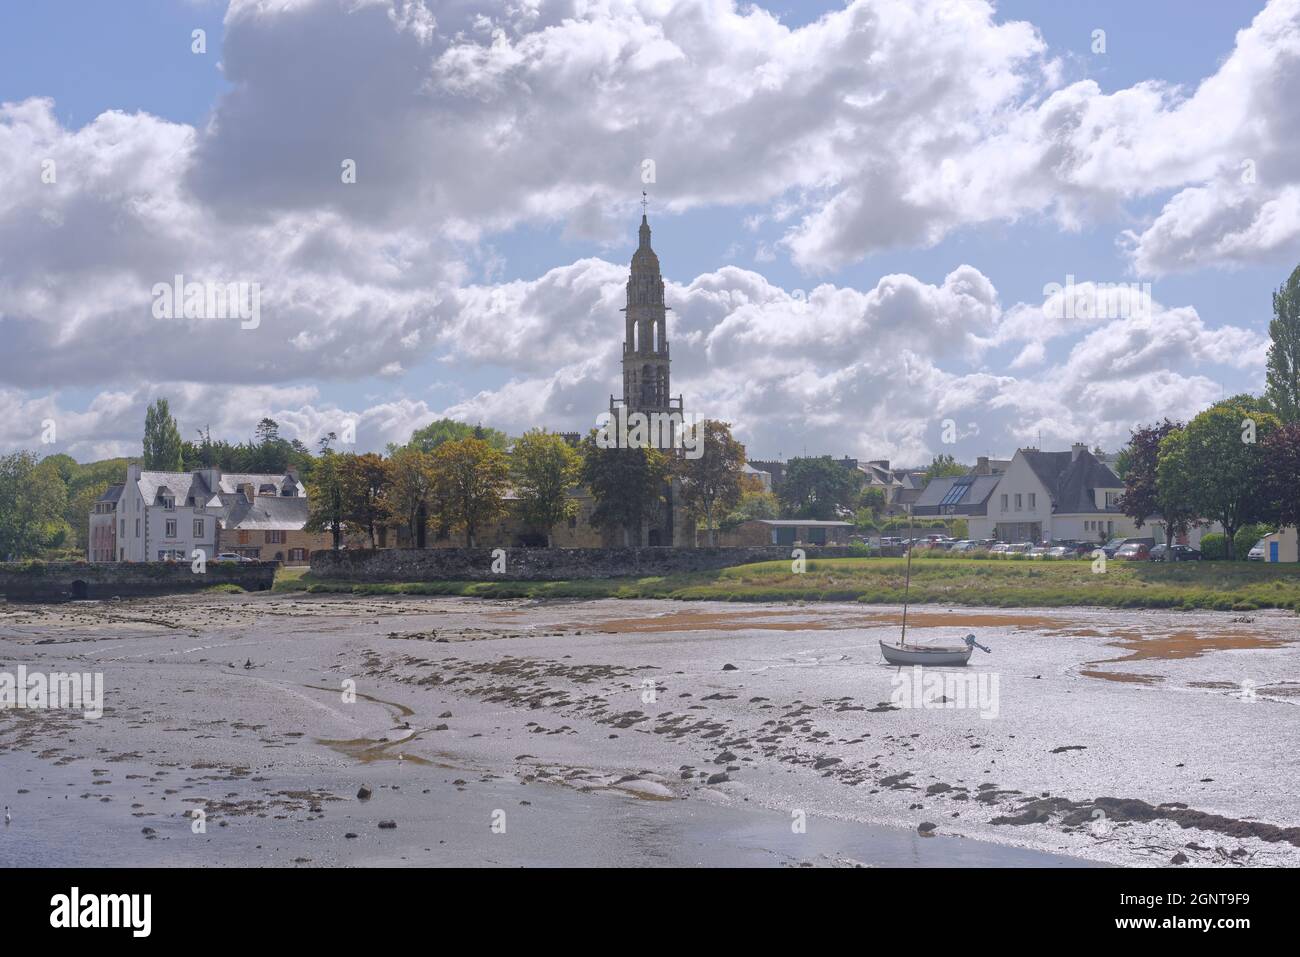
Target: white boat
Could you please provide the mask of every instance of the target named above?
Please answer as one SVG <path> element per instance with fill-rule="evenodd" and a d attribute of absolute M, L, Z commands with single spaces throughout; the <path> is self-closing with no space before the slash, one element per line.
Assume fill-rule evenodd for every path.
<path fill-rule="evenodd" d="M 879 642 L 882 654 L 890 665 L 904 666 L 920 665 L 925 666 L 963 666 L 967 664 L 976 646 L 988 652 L 988 649 L 977 645 L 972 635 L 967 637 L 963 645 L 923 645 L 900 642 L 896 643 Z"/>
<path fill-rule="evenodd" d="M 879 641 L 881 652 L 888 664 L 896 666 L 966 666 L 976 646 L 989 654 L 990 649 L 978 643 L 973 634 L 968 634 L 961 645 L 923 645 L 905 642 L 910 591 L 910 574 L 912 550 L 909 546 L 907 553 L 907 563 L 901 634 L 897 643 L 888 643 L 883 640 Z M 909 535 L 912 528 L 909 520 Z M 910 519 L 910 505 L 908 509 Z"/>

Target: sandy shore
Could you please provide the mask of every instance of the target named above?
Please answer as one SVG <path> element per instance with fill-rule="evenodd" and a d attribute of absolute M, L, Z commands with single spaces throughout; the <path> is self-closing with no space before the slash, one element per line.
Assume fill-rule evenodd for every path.
<path fill-rule="evenodd" d="M 0 710 L 0 797 L 15 819 L 0 831 L 0 865 L 715 865 L 1120 865 L 1261 866 L 1300 864 L 1300 802 L 1293 787 L 1300 727 L 1300 621 L 1293 615 L 1062 610 L 1013 612 L 928 608 L 909 617 L 909 633 L 923 640 L 974 633 L 994 650 L 965 669 L 987 694 L 977 707 L 908 707 L 898 694 L 899 672 L 882 664 L 876 641 L 898 634 L 898 609 L 852 605 L 737 605 L 657 601 L 491 602 L 455 599 L 260 594 L 0 607 L 0 670 L 103 672 L 104 717 L 53 710 Z"/>

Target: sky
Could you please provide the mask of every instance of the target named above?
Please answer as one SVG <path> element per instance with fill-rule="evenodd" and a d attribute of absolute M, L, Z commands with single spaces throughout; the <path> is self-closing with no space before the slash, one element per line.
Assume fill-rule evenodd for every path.
<path fill-rule="evenodd" d="M 146 406 L 167 397 L 183 433 L 247 440 L 264 415 L 312 447 L 324 432 L 354 430 L 357 450 L 379 450 L 442 415 L 518 433 L 535 426 L 586 431 L 620 388 L 623 289 L 645 192 L 669 302 L 674 391 L 693 413 L 729 422 L 754 459 L 825 453 L 922 465 L 935 454 L 1008 456 L 1019 446 L 1121 448 L 1133 426 L 1190 415 L 1226 394 L 1262 390 L 1271 296 L 1300 258 L 1300 0 L 1058 3 L 1045 0 L 856 0 L 850 3 L 572 0 L 230 0 L 55 0 L 0 8 L 0 451 L 66 452 L 83 461 L 138 453 Z M 175 278 L 257 294 L 255 317 L 164 302 Z"/>

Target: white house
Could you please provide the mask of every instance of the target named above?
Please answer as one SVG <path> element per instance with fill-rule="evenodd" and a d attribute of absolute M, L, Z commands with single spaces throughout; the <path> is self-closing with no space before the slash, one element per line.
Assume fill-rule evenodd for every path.
<path fill-rule="evenodd" d="M 129 464 L 126 482 L 114 499 L 101 496 L 90 516 L 91 542 L 89 561 L 129 561 L 190 560 L 194 549 L 200 549 L 210 558 L 218 553 L 222 526 L 228 519 L 244 515 L 259 497 L 304 499 L 299 509 L 305 518 L 306 489 L 293 472 L 278 474 L 223 473 L 218 467 L 185 472 L 144 471 L 139 464 Z M 114 551 L 103 546 L 108 539 L 101 527 L 110 514 L 115 521 Z"/>
<path fill-rule="evenodd" d="M 987 500 L 986 515 L 971 515 L 968 521 L 970 538 L 1020 542 L 1031 541 L 1073 540 L 1103 542 L 1116 536 L 1137 537 L 1139 533 L 1132 519 L 1122 513 L 1117 505 L 1125 484 L 1083 444 L 1077 443 L 1067 452 L 1045 452 L 1035 449 L 1018 449 Z M 1148 526 L 1140 536 L 1154 538 Z"/>

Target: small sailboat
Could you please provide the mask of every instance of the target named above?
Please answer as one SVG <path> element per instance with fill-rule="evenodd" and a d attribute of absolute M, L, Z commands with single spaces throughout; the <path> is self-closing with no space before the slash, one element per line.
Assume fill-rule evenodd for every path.
<path fill-rule="evenodd" d="M 882 655 L 891 666 L 962 666 L 967 665 L 975 647 L 991 654 L 990 649 L 978 643 L 973 634 L 968 634 L 962 644 L 937 645 L 906 643 L 906 632 L 912 551 L 912 546 L 908 545 L 907 564 L 901 634 L 898 642 L 890 643 L 880 639 L 879 643 Z M 909 537 L 912 532 L 909 524 Z"/>

